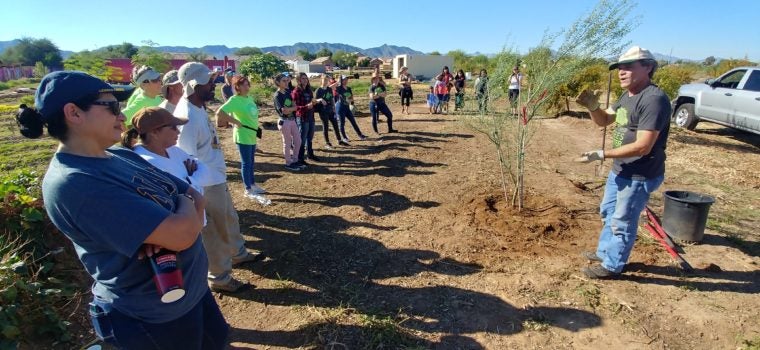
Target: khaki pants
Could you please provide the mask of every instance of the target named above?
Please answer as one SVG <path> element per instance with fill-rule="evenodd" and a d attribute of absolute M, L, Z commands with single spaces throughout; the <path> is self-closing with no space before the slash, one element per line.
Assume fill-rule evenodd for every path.
<path fill-rule="evenodd" d="M 244 245 L 245 241 L 241 234 L 238 215 L 235 209 L 226 183 L 204 187 L 204 196 L 206 200 L 206 209 L 207 223 L 202 232 L 203 243 L 208 257 L 208 280 L 223 283 L 230 280 L 232 267 L 231 257 L 245 255 L 247 251 Z"/>

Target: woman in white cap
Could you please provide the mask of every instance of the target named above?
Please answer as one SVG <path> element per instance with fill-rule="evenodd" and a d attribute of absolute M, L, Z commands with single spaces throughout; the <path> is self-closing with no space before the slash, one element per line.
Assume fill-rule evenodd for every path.
<path fill-rule="evenodd" d="M 35 95 L 36 110 L 24 109 L 22 123 L 28 137 L 40 137 L 46 125 L 49 134 L 60 142 L 43 180 L 42 188 L 46 210 L 51 220 L 72 242 L 86 270 L 94 280 L 90 313 L 94 328 L 99 337 L 121 349 L 224 349 L 229 328 L 206 283 L 207 259 L 199 234 L 203 223 L 204 197 L 185 182 L 155 168 L 131 150 L 111 146 L 121 140 L 124 118 L 119 109 L 119 102 L 127 98 L 130 91 L 121 91 L 96 78 L 81 72 L 59 71 L 44 76 Z M 186 292 L 177 300 L 165 303 L 157 289 L 150 260 L 142 254 L 155 255 L 157 246 L 174 252 L 181 265 L 182 288 Z"/>
<path fill-rule="evenodd" d="M 161 96 L 161 89 L 162 85 L 161 76 L 158 72 L 151 67 L 143 65 L 141 66 L 136 66 L 133 70 L 132 76 L 134 85 L 140 88 L 141 93 L 130 99 L 125 107 L 122 111 L 126 118 L 125 122 L 127 126 L 131 126 L 131 120 L 135 113 L 142 108 L 156 106 L 160 105 L 163 100 Z"/>

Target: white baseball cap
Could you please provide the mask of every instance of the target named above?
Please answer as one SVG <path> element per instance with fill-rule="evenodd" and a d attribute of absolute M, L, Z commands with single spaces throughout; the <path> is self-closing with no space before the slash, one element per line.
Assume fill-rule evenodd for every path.
<path fill-rule="evenodd" d="M 151 67 L 144 65 L 134 67 L 132 76 L 134 81 L 135 85 L 139 87 L 141 83 L 145 82 L 147 80 L 152 80 L 160 78 L 161 74 Z"/>
<path fill-rule="evenodd" d="M 179 80 L 182 84 L 184 89 L 184 97 L 188 97 L 194 94 L 194 86 L 207 84 L 216 74 L 216 73 L 212 71 L 205 65 L 199 62 L 188 62 L 179 67 L 178 74 Z"/>
<path fill-rule="evenodd" d="M 649 50 L 642 48 L 638 46 L 633 46 L 622 55 L 619 58 L 617 62 L 610 64 L 609 69 L 612 70 L 617 69 L 620 64 L 625 64 L 630 63 L 641 60 L 656 60 L 652 54 Z"/>

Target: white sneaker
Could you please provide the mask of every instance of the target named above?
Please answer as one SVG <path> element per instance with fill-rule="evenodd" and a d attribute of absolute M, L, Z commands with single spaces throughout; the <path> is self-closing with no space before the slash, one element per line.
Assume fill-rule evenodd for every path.
<path fill-rule="evenodd" d="M 255 193 L 250 189 L 245 189 L 244 194 L 245 197 L 251 199 L 255 199 Z"/>
<path fill-rule="evenodd" d="M 253 184 L 251 190 L 252 193 L 255 194 L 263 194 L 267 193 L 267 191 L 255 184 Z"/>

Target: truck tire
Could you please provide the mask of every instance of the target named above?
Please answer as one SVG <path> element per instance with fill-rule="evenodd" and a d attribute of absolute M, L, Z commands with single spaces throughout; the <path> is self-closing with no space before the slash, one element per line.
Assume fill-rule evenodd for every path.
<path fill-rule="evenodd" d="M 696 126 L 699 120 L 696 116 L 694 112 L 694 105 L 691 103 L 684 103 L 679 106 L 676 111 L 674 115 L 674 121 L 677 126 L 689 130 L 693 130 Z"/>

